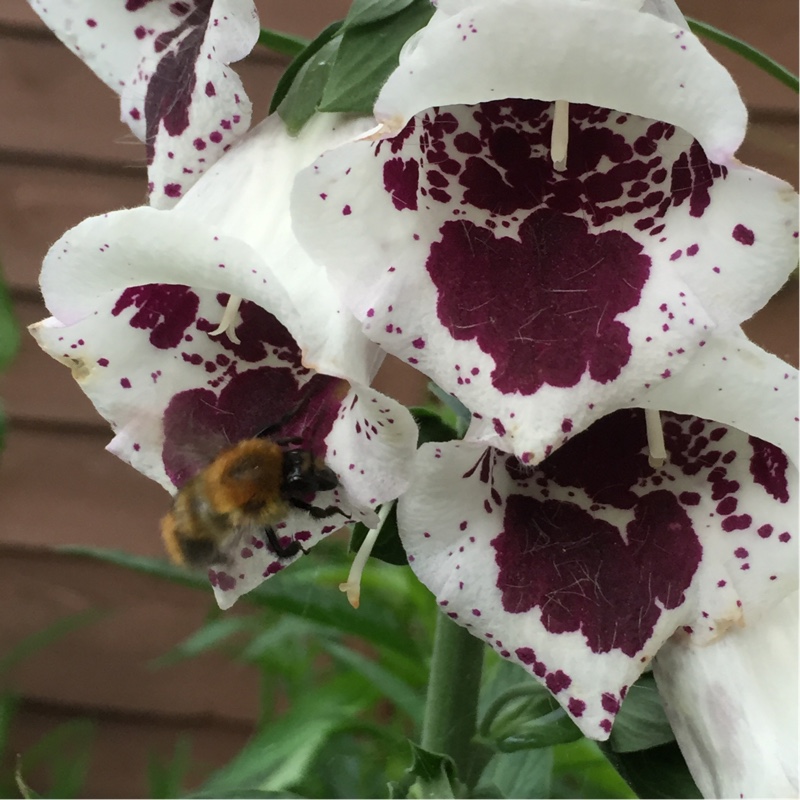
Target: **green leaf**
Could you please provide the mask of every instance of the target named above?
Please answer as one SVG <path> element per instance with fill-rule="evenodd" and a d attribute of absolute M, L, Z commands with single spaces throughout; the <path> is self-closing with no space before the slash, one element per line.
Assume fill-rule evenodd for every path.
<path fill-rule="evenodd" d="M 397 518 L 397 507 L 394 503 L 379 531 L 378 536 L 369 557 L 398 566 L 405 566 L 408 562 L 406 554 L 399 537 Z M 349 548 L 351 552 L 358 552 L 362 545 L 370 529 L 360 522 L 354 526 L 351 536 Z"/>
<path fill-rule="evenodd" d="M 282 792 L 300 782 L 323 745 L 335 733 L 349 725 L 354 717 L 375 702 L 378 694 L 356 673 L 340 674 L 325 685 L 299 696 L 285 716 L 259 730 L 236 757 L 211 777 L 201 790 L 201 796 L 219 797 L 225 792 L 233 793 L 250 790 Z"/>
<path fill-rule="evenodd" d="M 418 426 L 418 447 L 429 442 L 445 442 L 460 438 L 455 428 L 443 419 L 441 413 L 426 407 L 413 407 L 409 409 Z"/>
<path fill-rule="evenodd" d="M 282 32 L 261 28 L 257 43 L 275 52 L 294 58 L 304 51 L 311 42 L 305 38 Z"/>
<path fill-rule="evenodd" d="M 285 98 L 296 77 L 305 64 L 335 37 L 342 25 L 342 21 L 336 21 L 328 26 L 302 51 L 298 54 L 287 68 L 279 80 L 270 102 L 269 113 L 274 113 Z"/>
<path fill-rule="evenodd" d="M 732 35 L 722 31 L 707 23 L 691 18 L 687 18 L 687 22 L 692 32 L 724 46 L 741 56 L 797 93 L 800 89 L 800 83 L 796 75 L 767 55 L 754 47 Z"/>
<path fill-rule="evenodd" d="M 42 630 L 29 635 L 8 652 L 0 658 L 0 677 L 8 672 L 31 655 L 72 632 L 95 622 L 105 616 L 106 612 L 96 609 L 90 609 L 60 618 Z"/>
<path fill-rule="evenodd" d="M 280 614 L 289 614 L 343 633 L 352 634 L 404 656 L 412 657 L 420 653 L 420 645 L 410 634 L 404 621 L 394 610 L 395 602 L 377 602 L 377 598 L 355 610 L 349 606 L 343 594 L 339 592 L 337 586 L 345 577 L 345 573 L 330 585 L 315 585 L 315 574 L 325 572 L 315 557 L 316 548 L 311 555 L 292 564 L 292 569 L 282 573 L 279 580 L 269 580 L 240 598 L 239 603 L 267 609 Z M 158 578 L 210 592 L 210 588 L 206 577 L 172 565 L 163 560 L 136 556 L 120 551 L 75 546 L 58 549 L 59 551 L 116 565 Z"/>
<path fill-rule="evenodd" d="M 375 100 L 381 88 L 391 73 L 398 66 L 400 50 L 411 35 L 426 25 L 432 16 L 435 9 L 428 0 L 414 0 L 390 17 L 362 25 L 345 27 L 337 55 L 322 95 L 322 99 L 318 107 L 320 111 L 371 114 Z"/>
<path fill-rule="evenodd" d="M 183 787 L 187 774 L 191 767 L 191 740 L 186 735 L 181 735 L 176 743 L 173 756 L 165 763 L 156 755 L 149 753 L 147 769 L 148 775 L 149 796 L 155 800 L 162 798 L 166 799 L 184 796 Z"/>
<path fill-rule="evenodd" d="M 509 798 L 541 798 L 550 797 L 551 774 L 554 760 L 552 747 L 535 750 L 496 754 L 481 777 L 481 783 L 485 781 L 494 786 L 499 793 L 498 797 Z M 479 787 L 475 797 L 483 797 L 487 794 Z"/>
<path fill-rule="evenodd" d="M 229 615 L 209 621 L 198 630 L 165 654 L 153 660 L 150 665 L 156 669 L 195 657 L 210 649 L 217 647 L 230 637 L 245 632 L 257 633 L 261 627 L 259 620 L 249 617 L 242 617 Z"/>
<path fill-rule="evenodd" d="M 400 780 L 389 784 L 390 798 L 453 798 L 463 796 L 463 789 L 455 776 L 455 765 L 450 757 L 425 750 L 413 742 L 409 742 L 412 750 L 412 764 Z"/>
<path fill-rule="evenodd" d="M 91 744 L 94 736 L 94 726 L 89 720 L 77 719 L 58 726 L 40 738 L 38 742 L 22 755 L 18 763 L 18 779 L 23 781 L 23 776 L 34 771 L 44 771 L 49 777 L 49 788 L 40 794 L 57 798 L 76 798 L 83 794 L 82 790 L 88 771 Z"/>
<path fill-rule="evenodd" d="M 404 9 L 411 4 L 414 0 L 354 0 L 344 22 L 344 27 L 349 28 L 372 23 L 390 17 Z"/>
<path fill-rule="evenodd" d="M 181 797 L 193 799 L 224 800 L 243 800 L 261 798 L 297 798 L 302 796 L 285 791 L 266 791 L 251 789 L 233 789 L 235 790 L 213 791 L 199 791 L 194 793 L 181 795 Z"/>
<path fill-rule="evenodd" d="M 501 752 L 510 752 L 540 748 L 575 741 L 583 736 L 579 729 L 546 689 L 531 680 L 506 691 L 492 703 L 480 725 L 481 736 Z"/>
<path fill-rule="evenodd" d="M 644 674 L 631 686 L 616 718 L 609 740 L 610 747 L 617 752 L 635 752 L 671 742 L 675 738 L 666 715 L 652 674 Z"/>
<path fill-rule="evenodd" d="M 0 371 L 5 370 L 11 363 L 19 347 L 20 337 L 19 327 L 16 322 L 13 312 L 11 296 L 0 273 Z"/>
<path fill-rule="evenodd" d="M 609 762 L 595 742 L 584 738 L 576 742 L 555 746 L 552 750 L 554 758 L 551 779 L 551 798 L 624 798 L 635 798 L 636 796 L 617 771 Z"/>
<path fill-rule="evenodd" d="M 433 395 L 449 409 L 454 416 L 456 421 L 455 428 L 457 434 L 456 438 L 462 439 L 468 428 L 471 421 L 471 413 L 463 403 L 454 396 L 444 390 L 433 382 L 429 382 L 428 389 Z"/>
<path fill-rule="evenodd" d="M 374 660 L 366 657 L 344 645 L 333 641 L 322 640 L 320 645 L 340 663 L 359 673 L 375 687 L 383 696 L 389 700 L 401 711 L 407 714 L 416 722 L 421 721 L 424 705 L 424 698 L 422 694 L 398 676 Z"/>
<path fill-rule="evenodd" d="M 607 758 L 638 796 L 644 798 L 653 798 L 666 800 L 686 798 L 690 800 L 700 799 L 702 795 L 694 782 L 676 742 L 672 742 L 651 749 L 625 753 L 615 753 L 606 742 L 600 745 Z"/>

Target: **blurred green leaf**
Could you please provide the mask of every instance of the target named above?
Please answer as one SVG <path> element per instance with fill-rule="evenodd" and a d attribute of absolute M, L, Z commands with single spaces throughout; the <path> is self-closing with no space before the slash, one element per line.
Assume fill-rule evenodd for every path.
<path fill-rule="evenodd" d="M 401 779 L 389 785 L 390 798 L 453 798 L 463 796 L 463 788 L 457 780 L 455 766 L 450 757 L 425 750 L 413 742 L 409 742 L 412 750 L 412 764 Z"/>
<path fill-rule="evenodd" d="M 354 0 L 344 22 L 344 27 L 348 28 L 371 23 L 387 18 L 401 11 L 411 4 L 414 0 Z"/>
<path fill-rule="evenodd" d="M 457 398 L 444 390 L 433 382 L 428 382 L 428 390 L 451 412 L 455 419 L 455 424 L 450 424 L 456 430 L 456 438 L 461 439 L 465 434 L 472 419 L 470 410 Z"/>
<path fill-rule="evenodd" d="M 8 367 L 16 354 L 19 346 L 20 336 L 19 327 L 14 317 L 12 299 L 0 272 L 0 372 Z"/>
<path fill-rule="evenodd" d="M 323 745 L 335 732 L 350 725 L 354 717 L 373 704 L 379 695 L 360 675 L 349 673 L 338 675 L 326 684 L 298 697 L 289 711 L 275 722 L 262 727 L 235 758 L 211 777 L 201 790 L 207 796 L 219 797 L 224 792 L 268 791 L 281 792 L 294 786 L 300 782 Z"/>
<path fill-rule="evenodd" d="M 673 741 L 675 737 L 668 721 L 652 674 L 648 673 L 641 676 L 630 688 L 615 720 L 609 740 L 610 747 L 617 752 L 631 752 L 643 750 Z"/>
<path fill-rule="evenodd" d="M 303 52 L 310 43 L 310 41 L 304 38 L 283 32 L 262 28 L 259 33 L 258 44 L 278 53 L 289 56 L 293 58 Z"/>
<path fill-rule="evenodd" d="M 197 656 L 220 645 L 232 636 L 246 632 L 255 633 L 261 629 L 262 623 L 257 618 L 230 615 L 211 620 L 182 642 L 177 645 L 165 654 L 153 660 L 150 665 L 155 668 L 159 668 L 180 662 Z"/>
<path fill-rule="evenodd" d="M 379 663 L 340 643 L 322 640 L 322 647 L 340 663 L 357 672 L 370 682 L 383 696 L 389 700 L 401 711 L 409 715 L 411 719 L 417 721 L 421 721 L 424 704 L 424 695 Z"/>
<path fill-rule="evenodd" d="M 335 23 L 330 26 L 306 48 L 288 68 L 279 82 L 272 100 L 271 109 L 277 111 L 291 135 L 296 136 L 316 111 L 333 66 L 342 38 L 338 31 L 341 23 Z"/>
<path fill-rule="evenodd" d="M 357 610 L 350 607 L 336 586 L 319 586 L 314 584 L 314 574 L 318 569 L 313 554 L 292 564 L 291 570 L 281 575 L 280 580 L 269 580 L 241 598 L 239 602 L 265 608 L 278 613 L 289 614 L 324 625 L 334 630 L 354 634 L 375 644 L 396 650 L 401 654 L 410 655 L 418 649 L 418 643 L 410 637 L 401 620 L 395 617 L 392 607 L 374 602 L 365 603 Z M 163 560 L 136 556 L 119 551 L 87 547 L 58 548 L 60 552 L 113 564 L 175 583 L 211 592 L 206 577 L 172 565 Z"/>
<path fill-rule="evenodd" d="M 166 763 L 159 757 L 151 753 L 149 754 L 147 767 L 149 794 L 153 800 L 166 800 L 184 796 L 184 787 L 187 774 L 191 766 L 191 740 L 186 736 L 181 736 L 176 743 L 173 755 Z"/>
<path fill-rule="evenodd" d="M 95 622 L 105 616 L 106 612 L 96 609 L 89 609 L 84 611 L 69 615 L 57 620 L 42 630 L 29 635 L 8 652 L 0 658 L 0 677 L 8 672 L 31 655 L 72 632 Z"/>
<path fill-rule="evenodd" d="M 381 88 L 398 64 L 400 50 L 410 36 L 427 24 L 435 10 L 429 0 L 412 0 L 408 4 L 399 3 L 397 13 L 363 24 L 344 26 L 341 40 L 335 60 L 325 83 L 321 101 L 318 107 L 320 111 L 371 114 L 374 103 Z"/>
<path fill-rule="evenodd" d="M 800 89 L 800 83 L 796 75 L 767 55 L 751 45 L 705 22 L 691 18 L 687 18 L 687 22 L 692 32 L 724 46 L 741 56 L 797 93 Z"/>
<path fill-rule="evenodd" d="M 702 795 L 694 782 L 676 742 L 672 742 L 651 749 L 624 753 L 616 753 L 606 744 L 601 745 L 603 752 L 636 794 L 643 798 L 654 798 L 664 800 L 686 798 L 690 800 L 700 799 Z"/>
<path fill-rule="evenodd" d="M 381 527 L 369 557 L 397 566 L 407 566 L 407 556 L 400 540 L 397 521 L 397 506 L 395 502 L 390 510 Z M 354 526 L 350 541 L 349 550 L 356 554 L 363 544 L 370 529 L 360 522 Z"/>
<path fill-rule="evenodd" d="M 499 792 L 497 796 L 505 798 L 543 798 L 550 797 L 551 775 L 554 759 L 552 747 L 543 749 L 510 753 L 499 753 L 494 756 L 481 777 L 481 785 L 487 783 Z M 480 785 L 474 797 L 485 797 Z"/>
<path fill-rule="evenodd" d="M 460 438 L 454 427 L 444 420 L 438 411 L 425 407 L 413 407 L 409 409 L 418 426 L 418 447 L 429 442 L 445 442 Z"/>
<path fill-rule="evenodd" d="M 217 791 L 201 791 L 189 794 L 182 795 L 182 797 L 191 799 L 226 800 L 246 800 L 260 798 L 298 798 L 302 796 L 285 791 L 265 791 L 249 789 L 235 789 L 237 790 Z"/>
<path fill-rule="evenodd" d="M 545 688 L 532 680 L 509 689 L 495 700 L 487 711 L 480 725 L 481 736 L 499 750 L 505 752 L 540 748 L 575 741 L 582 737 L 580 730 Z"/>
<path fill-rule="evenodd" d="M 586 798 L 621 798 L 625 800 L 636 796 L 617 771 L 608 761 L 596 742 L 584 738 L 575 742 L 552 747 L 554 761 L 551 779 L 551 797 L 564 799 L 581 797 Z"/>
<path fill-rule="evenodd" d="M 18 774 L 27 783 L 25 777 L 37 768 L 47 774 L 49 785 L 47 789 L 38 791 L 38 796 L 45 798 L 76 798 L 81 796 L 88 770 L 91 753 L 91 746 L 94 735 L 94 726 L 89 720 L 76 719 L 58 726 L 40 738 L 38 742 L 21 756 L 18 763 Z"/>

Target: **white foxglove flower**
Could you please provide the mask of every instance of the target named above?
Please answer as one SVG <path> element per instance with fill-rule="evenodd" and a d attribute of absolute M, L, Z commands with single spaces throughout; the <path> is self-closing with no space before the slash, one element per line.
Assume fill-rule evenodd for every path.
<path fill-rule="evenodd" d="M 30 4 L 52 31 L 121 98 L 121 119 L 146 146 L 151 205 L 161 208 L 171 207 L 250 126 L 251 105 L 237 74 L 228 65 L 248 55 L 258 39 L 259 23 L 253 0 L 69 0 L 29 0 Z"/>

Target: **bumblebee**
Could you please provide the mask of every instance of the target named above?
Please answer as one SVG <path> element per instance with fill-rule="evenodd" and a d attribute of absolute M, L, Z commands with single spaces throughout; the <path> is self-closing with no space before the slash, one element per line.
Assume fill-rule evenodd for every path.
<path fill-rule="evenodd" d="M 235 538 L 246 532 L 265 535 L 267 545 L 278 558 L 289 558 L 304 550 L 298 541 L 282 545 L 275 528 L 293 508 L 304 510 L 317 519 L 345 513 L 335 505 L 320 509 L 304 499 L 318 491 L 332 490 L 338 486 L 336 474 L 308 450 L 287 448 L 288 444 L 299 440 L 273 440 L 266 438 L 254 438 L 239 442 L 225 449 L 205 468 L 185 484 L 175 496 L 172 509 L 161 521 L 162 537 L 168 554 L 175 563 L 197 568 L 228 564 L 227 551 Z"/>

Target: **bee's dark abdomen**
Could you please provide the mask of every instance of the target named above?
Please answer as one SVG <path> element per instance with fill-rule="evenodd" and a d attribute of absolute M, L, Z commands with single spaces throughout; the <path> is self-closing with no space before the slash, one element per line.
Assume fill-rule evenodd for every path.
<path fill-rule="evenodd" d="M 179 545 L 187 563 L 196 566 L 205 566 L 213 564 L 220 560 L 220 554 L 215 543 L 209 539 L 189 538 L 180 538 Z"/>

